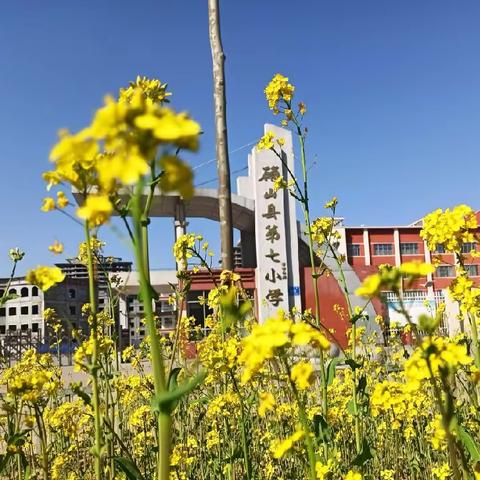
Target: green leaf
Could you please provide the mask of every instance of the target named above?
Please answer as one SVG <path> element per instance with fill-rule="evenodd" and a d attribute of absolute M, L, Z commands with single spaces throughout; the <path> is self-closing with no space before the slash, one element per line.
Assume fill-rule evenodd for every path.
<path fill-rule="evenodd" d="M 5 454 L 0 455 L 0 473 L 4 472 L 5 469 L 8 463 L 9 459 L 13 456 L 12 453 L 8 452 Z"/>
<path fill-rule="evenodd" d="M 170 373 L 170 375 L 168 381 L 168 390 L 171 391 L 177 388 L 178 386 L 178 376 L 182 368 L 178 367 L 175 368 L 174 367 Z"/>
<path fill-rule="evenodd" d="M 126 475 L 127 479 L 132 480 L 146 480 L 143 476 L 136 465 L 130 459 L 123 457 L 114 457 L 114 461 L 118 469 L 122 471 Z"/>
<path fill-rule="evenodd" d="M 346 359 L 345 362 L 352 370 L 355 370 L 361 367 L 361 364 L 357 362 L 356 363 L 353 359 L 349 358 L 350 359 Z"/>
<path fill-rule="evenodd" d="M 358 382 L 357 389 L 357 393 L 360 395 L 364 395 L 367 384 L 367 380 L 365 375 L 362 375 L 359 380 Z"/>
<path fill-rule="evenodd" d="M 356 314 L 354 315 L 350 318 L 350 323 L 353 325 L 361 318 L 364 316 L 361 314 Z"/>
<path fill-rule="evenodd" d="M 330 442 L 332 439 L 332 431 L 330 427 L 322 415 L 316 414 L 313 419 L 314 431 L 317 437 L 324 441 Z"/>
<path fill-rule="evenodd" d="M 229 331 L 232 326 L 241 323 L 249 312 L 252 310 L 252 305 L 248 300 L 239 305 L 237 301 L 237 292 L 236 288 L 230 288 L 227 292 L 220 297 L 220 307 L 221 313 L 220 318 L 223 333 Z"/>
<path fill-rule="evenodd" d="M 232 454 L 225 459 L 226 462 L 232 462 L 235 460 L 243 458 L 243 453 L 242 449 L 238 446 L 233 450 Z"/>
<path fill-rule="evenodd" d="M 469 433 L 460 426 L 458 426 L 457 429 L 460 440 L 468 451 L 473 461 L 478 462 L 480 461 L 480 449 L 477 443 L 473 439 Z"/>
<path fill-rule="evenodd" d="M 366 464 L 365 463 L 374 458 L 373 455 L 372 451 L 366 439 L 363 440 L 362 448 L 360 452 L 354 459 L 352 462 L 353 467 L 354 466 L 361 467 Z"/>
<path fill-rule="evenodd" d="M 159 412 L 171 414 L 182 397 L 189 393 L 199 385 L 205 378 L 207 374 L 206 371 L 200 371 L 195 377 L 171 390 L 166 391 L 152 399 L 151 404 L 153 412 Z"/>
<path fill-rule="evenodd" d="M 341 362 L 340 358 L 336 357 L 331 360 L 328 365 L 327 370 L 327 386 L 331 385 L 335 377 L 336 373 L 336 369 L 337 365 Z"/>
<path fill-rule="evenodd" d="M 31 430 L 32 429 L 27 429 L 21 432 L 17 432 L 7 438 L 7 443 L 9 445 L 21 446 L 25 444 L 27 435 Z"/>
<path fill-rule="evenodd" d="M 83 400 L 86 405 L 91 405 L 91 398 L 81 387 L 83 386 L 80 384 L 71 384 L 70 386 L 73 392 L 79 397 Z"/>

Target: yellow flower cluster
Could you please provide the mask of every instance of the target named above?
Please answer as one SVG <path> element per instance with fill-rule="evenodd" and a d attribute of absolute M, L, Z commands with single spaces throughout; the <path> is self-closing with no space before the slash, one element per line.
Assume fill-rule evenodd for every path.
<path fill-rule="evenodd" d="M 405 439 L 408 440 L 414 435 L 414 426 L 428 410 L 431 400 L 426 393 L 418 390 L 415 385 L 409 383 L 405 383 L 403 374 L 400 381 L 392 380 L 385 380 L 376 384 L 372 393 L 370 400 L 370 404 L 373 417 L 378 418 L 381 414 L 384 420 L 388 422 L 389 426 L 392 430 L 401 430 Z"/>
<path fill-rule="evenodd" d="M 344 480 L 362 480 L 362 476 L 359 472 L 351 470 L 347 474 L 344 478 Z"/>
<path fill-rule="evenodd" d="M 119 100 L 127 103 L 131 102 L 139 89 L 147 101 L 151 101 L 153 103 L 161 103 L 168 102 L 168 96 L 171 96 L 171 93 L 166 91 L 167 88 L 167 84 L 162 84 L 160 80 L 156 79 L 150 79 L 144 76 L 143 77 L 137 76 L 136 80 L 131 82 L 127 88 L 120 88 Z"/>
<path fill-rule="evenodd" d="M 444 428 L 442 419 L 441 415 L 436 414 L 428 424 L 426 428 L 426 432 L 428 436 L 430 442 L 433 448 L 438 451 L 445 451 L 447 447 L 446 436 L 446 432 Z"/>
<path fill-rule="evenodd" d="M 154 425 L 154 418 L 151 407 L 148 405 L 141 405 L 133 411 L 130 415 L 128 420 L 128 424 L 135 429 L 146 430 L 152 428 Z"/>
<path fill-rule="evenodd" d="M 63 244 L 55 240 L 53 244 L 48 247 L 49 251 L 50 251 L 56 255 L 63 253 L 64 248 Z"/>
<path fill-rule="evenodd" d="M 264 150 L 269 150 L 274 149 L 275 145 L 275 134 L 272 132 L 266 132 L 261 138 L 257 144 L 257 149 L 259 150 L 266 149 Z M 277 138 L 276 142 L 281 148 L 285 143 L 285 142 L 284 138 Z"/>
<path fill-rule="evenodd" d="M 327 463 L 325 464 L 319 461 L 317 461 L 315 466 L 316 476 L 317 480 L 326 480 L 328 479 L 333 468 L 333 461 L 332 459 L 328 459 Z"/>
<path fill-rule="evenodd" d="M 60 268 L 57 267 L 40 266 L 27 272 L 26 281 L 31 284 L 39 287 L 42 291 L 46 291 L 52 287 L 56 284 L 61 282 L 65 279 L 65 275 Z"/>
<path fill-rule="evenodd" d="M 199 359 L 204 367 L 207 369 L 208 374 L 205 380 L 207 384 L 211 383 L 230 370 L 235 366 L 240 346 L 239 340 L 235 337 L 230 337 L 225 339 L 221 332 L 213 331 L 203 341 L 198 344 L 198 351 Z"/>
<path fill-rule="evenodd" d="M 321 247 L 326 241 L 333 242 L 340 238 L 340 234 L 335 228 L 335 219 L 331 217 L 319 217 L 313 221 L 310 227 L 310 232 L 314 241 Z"/>
<path fill-rule="evenodd" d="M 283 440 L 277 439 L 274 440 L 271 445 L 270 448 L 274 458 L 278 459 L 283 457 L 287 452 L 293 448 L 296 443 L 297 443 L 304 437 L 305 433 L 302 429 L 297 429 L 293 434 Z"/>
<path fill-rule="evenodd" d="M 257 324 L 253 326 L 251 334 L 242 340 L 242 350 L 239 357 L 239 363 L 244 365 L 241 382 L 244 384 L 250 380 L 258 371 L 266 361 L 274 358 L 280 348 L 284 349 L 293 346 L 304 346 L 309 345 L 315 348 L 328 349 L 330 345 L 324 335 L 310 325 L 302 321 L 295 323 L 285 315 L 284 311 L 279 311 L 276 317 L 267 319 L 264 324 Z"/>
<path fill-rule="evenodd" d="M 159 184 L 163 192 L 169 192 L 178 191 L 183 198 L 188 200 L 194 195 L 193 180 L 193 173 L 190 167 L 178 157 L 174 155 L 165 155 L 160 160 L 160 165 L 163 171 Z"/>
<path fill-rule="evenodd" d="M 188 259 L 193 257 L 193 250 L 197 241 L 200 242 L 203 240 L 203 236 L 192 233 L 188 233 L 180 236 L 174 244 L 173 249 L 173 254 L 177 262 L 186 262 Z"/>
<path fill-rule="evenodd" d="M 274 115 L 279 113 L 279 108 L 278 104 L 280 100 L 284 100 L 287 103 L 291 102 L 294 92 L 295 88 L 292 84 L 288 83 L 288 78 L 280 74 L 276 74 L 269 83 L 266 87 L 264 91 L 269 107 L 273 111 Z"/>
<path fill-rule="evenodd" d="M 435 250 L 438 245 L 442 245 L 446 251 L 453 252 L 461 252 L 462 245 L 467 242 L 472 242 L 476 239 L 474 231 L 479 226 L 475 214 L 471 208 L 465 205 L 458 205 L 451 210 L 447 208 L 445 211 L 438 209 L 426 216 L 423 220 L 423 227 L 420 233 L 421 237 L 426 241 L 430 250 Z"/>
<path fill-rule="evenodd" d="M 435 467 L 432 468 L 432 473 L 434 477 L 435 478 L 439 480 L 446 480 L 450 478 L 451 478 L 452 472 L 452 471 L 448 463 L 444 463 L 439 466 Z"/>
<path fill-rule="evenodd" d="M 54 395 L 61 386 L 60 373 L 58 368 L 53 366 L 52 357 L 47 354 L 37 354 L 34 349 L 29 349 L 23 355 L 21 361 L 4 371 L 2 377 L 2 381 L 7 387 L 8 394 L 21 398 L 25 402 L 35 403 L 41 400 L 45 400 Z"/>
<path fill-rule="evenodd" d="M 68 204 L 69 206 L 69 201 L 64 192 L 58 190 L 57 195 L 57 204 L 54 199 L 50 197 L 44 197 L 43 202 L 41 209 L 42 211 L 46 212 L 54 210 L 56 208 L 60 209 L 64 209 Z"/>
<path fill-rule="evenodd" d="M 416 279 L 427 275 L 434 272 L 433 265 L 416 261 L 403 263 L 400 267 L 394 267 L 390 265 L 381 265 L 379 268 L 379 273 L 371 275 L 365 278 L 361 286 L 355 292 L 356 295 L 368 298 L 376 297 L 383 290 L 399 291 L 402 278 L 408 283 Z"/>
<path fill-rule="evenodd" d="M 288 190 L 295 186 L 295 181 L 292 179 L 288 181 L 282 176 L 279 176 L 275 179 L 273 187 L 274 192 L 278 192 L 280 190 Z"/>
<path fill-rule="evenodd" d="M 113 206 L 110 201 L 108 195 L 89 195 L 83 205 L 77 209 L 77 214 L 79 218 L 88 220 L 91 226 L 98 226 L 107 222 L 112 214 Z"/>
<path fill-rule="evenodd" d="M 90 238 L 90 248 L 92 252 L 93 256 L 93 263 L 98 263 L 98 257 L 100 256 L 102 249 L 105 245 L 105 242 L 101 241 L 94 234 Z M 88 250 L 86 241 L 79 244 L 78 250 L 77 259 L 82 263 L 86 265 L 88 261 Z"/>
<path fill-rule="evenodd" d="M 74 365 L 75 371 L 83 370 L 88 371 L 90 366 L 91 358 L 93 354 L 94 348 L 94 344 L 93 337 L 91 336 L 86 340 L 79 346 L 75 352 L 74 357 Z M 106 336 L 100 335 L 97 340 L 97 349 L 98 355 L 108 355 L 112 350 L 114 346 L 114 342 L 111 338 Z"/>
<path fill-rule="evenodd" d="M 217 396 L 211 400 L 208 406 L 207 413 L 207 418 L 213 418 L 221 416 L 231 416 L 238 406 L 239 406 L 240 400 L 237 394 L 231 391 L 228 391 Z"/>
<path fill-rule="evenodd" d="M 314 370 L 312 364 L 308 361 L 302 360 L 294 365 L 291 370 L 291 379 L 295 384 L 297 389 L 304 390 L 308 388 L 312 383 Z"/>
<path fill-rule="evenodd" d="M 420 382 L 425 379 L 430 378 L 431 374 L 437 377 L 441 375 L 453 373 L 461 367 L 469 365 L 474 361 L 467 353 L 466 345 L 456 343 L 450 339 L 442 337 L 428 337 L 423 342 L 421 346 L 415 350 L 411 357 L 405 363 L 405 374 L 408 380 L 418 384 Z"/>
<path fill-rule="evenodd" d="M 450 285 L 448 290 L 451 298 L 459 303 L 461 313 L 465 315 L 469 313 L 474 316 L 478 317 L 480 314 L 480 289 L 475 286 L 474 282 L 463 273 L 455 278 Z"/>
<path fill-rule="evenodd" d="M 65 401 L 53 409 L 48 409 L 45 415 L 48 425 L 53 432 L 60 432 L 72 441 L 78 441 L 80 435 L 88 435 L 92 433 L 93 426 L 92 417 L 92 409 L 90 405 L 86 405 L 83 400 L 77 399 L 73 401 Z"/>
<path fill-rule="evenodd" d="M 85 204 L 78 212 L 80 217 L 88 220 L 95 225 L 104 223 L 113 210 L 110 195 L 120 187 L 134 184 L 149 171 L 157 156 L 160 158 L 159 165 L 163 172 L 159 180 L 159 185 L 164 192 L 177 191 L 187 199 L 193 195 L 193 175 L 191 169 L 174 152 L 179 149 L 197 150 L 200 126 L 185 113 L 177 113 L 162 105 L 168 95 L 161 81 L 138 78 L 126 89 L 121 91 L 119 100 L 107 96 L 104 106 L 97 111 L 90 126 L 75 134 L 71 134 L 67 131 L 60 132 L 60 140 L 51 151 L 50 160 L 55 164 L 55 170 L 43 174 L 50 187 L 62 182 L 72 185 L 81 192 L 90 192 L 92 188 L 96 189 L 91 198 L 87 197 Z M 56 208 L 51 199 L 46 199 L 42 208 L 47 211 Z M 157 150 L 162 147 L 162 154 L 158 155 Z"/>
<path fill-rule="evenodd" d="M 265 416 L 267 412 L 273 410 L 276 405 L 275 397 L 274 397 L 272 393 L 268 392 L 260 392 L 259 397 L 260 401 L 258 409 L 258 413 L 261 417 Z"/>

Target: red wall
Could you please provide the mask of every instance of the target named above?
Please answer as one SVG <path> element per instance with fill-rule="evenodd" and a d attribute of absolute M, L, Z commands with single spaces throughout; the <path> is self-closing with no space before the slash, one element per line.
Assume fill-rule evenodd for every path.
<path fill-rule="evenodd" d="M 347 343 L 346 331 L 349 327 L 347 309 L 347 305 L 341 289 L 333 275 L 328 276 L 324 275 L 318 278 L 318 290 L 320 301 L 320 318 L 321 322 L 326 328 L 335 330 L 335 337 L 342 347 L 346 347 Z M 310 308 L 315 315 L 315 299 L 313 286 L 313 282 L 311 276 L 311 268 L 305 267 L 301 273 L 302 303 L 305 309 Z M 346 321 L 341 318 L 333 309 L 336 304 L 340 305 L 345 313 Z"/>

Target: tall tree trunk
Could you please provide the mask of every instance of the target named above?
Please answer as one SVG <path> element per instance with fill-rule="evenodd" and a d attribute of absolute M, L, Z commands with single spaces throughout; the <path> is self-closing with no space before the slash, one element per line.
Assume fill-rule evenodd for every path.
<path fill-rule="evenodd" d="M 233 233 L 232 218 L 230 172 L 227 135 L 225 81 L 224 70 L 225 55 L 223 49 L 221 39 L 219 13 L 219 0 L 208 0 L 209 35 L 212 55 L 213 69 L 215 116 L 217 168 L 219 182 L 218 190 L 219 204 L 219 213 L 221 244 L 221 261 L 223 269 L 233 270 Z"/>

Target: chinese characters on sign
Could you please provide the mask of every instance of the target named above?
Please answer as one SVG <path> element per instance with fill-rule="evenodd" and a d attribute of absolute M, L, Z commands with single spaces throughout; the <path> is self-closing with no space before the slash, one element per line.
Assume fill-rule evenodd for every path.
<path fill-rule="evenodd" d="M 270 202 L 266 204 L 265 211 L 261 212 L 261 216 L 270 221 L 265 227 L 265 240 L 274 245 L 265 256 L 273 265 L 269 266 L 267 272 L 264 277 L 271 285 L 265 298 L 273 307 L 278 307 L 284 300 L 285 291 L 280 288 L 275 288 L 275 285 L 278 281 L 287 280 L 287 275 L 286 262 L 282 262 L 277 258 L 281 255 L 275 248 L 275 244 L 281 239 L 281 235 L 279 231 L 279 223 L 284 221 L 280 208 L 280 204 L 277 208 L 281 196 L 272 187 L 274 181 L 281 175 L 279 171 L 279 166 L 273 165 L 263 166 L 263 175 L 258 180 L 259 183 L 263 182 L 268 183 L 262 197 Z"/>
<path fill-rule="evenodd" d="M 275 181 L 281 176 L 288 180 L 288 171 L 294 172 L 294 165 L 293 150 L 291 133 L 287 130 L 271 125 L 265 125 L 264 130 L 273 132 L 276 137 L 285 139 L 281 158 L 270 150 L 259 150 L 254 148 L 249 159 L 249 176 L 252 191 L 244 190 L 253 195 L 255 206 L 256 280 L 257 295 L 259 300 L 258 307 L 259 321 L 261 322 L 276 314 L 278 309 L 289 311 L 294 305 L 300 309 L 298 251 L 298 237 L 295 204 L 294 200 L 285 190 L 281 189 L 276 191 L 274 187 Z"/>
<path fill-rule="evenodd" d="M 255 167 L 255 207 L 257 247 L 257 288 L 262 305 L 260 315 L 264 319 L 274 314 L 278 308 L 289 310 L 287 254 L 286 246 L 287 238 L 285 229 L 286 224 L 284 198 L 285 192 L 281 190 L 275 191 L 274 186 L 275 180 L 283 174 L 283 167 L 280 160 L 272 151 L 254 151 Z"/>

